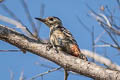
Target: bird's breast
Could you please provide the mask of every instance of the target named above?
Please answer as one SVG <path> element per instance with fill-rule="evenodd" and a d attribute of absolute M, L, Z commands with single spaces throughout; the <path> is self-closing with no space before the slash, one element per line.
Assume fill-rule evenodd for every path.
<path fill-rule="evenodd" d="M 60 31 L 58 30 L 54 31 L 50 36 L 50 40 L 52 43 L 53 41 L 55 45 L 61 45 L 62 42 L 65 38 L 64 34 Z"/>

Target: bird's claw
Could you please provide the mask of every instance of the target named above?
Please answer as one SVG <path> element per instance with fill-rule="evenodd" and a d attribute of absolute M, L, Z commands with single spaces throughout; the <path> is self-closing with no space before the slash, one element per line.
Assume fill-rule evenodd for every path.
<path fill-rule="evenodd" d="M 47 43 L 46 50 L 49 51 L 53 46 L 49 43 Z"/>
<path fill-rule="evenodd" d="M 60 52 L 56 49 L 58 48 L 54 48 L 56 53 L 58 53 Z"/>
<path fill-rule="evenodd" d="M 59 53 L 59 50 L 58 52 L 57 47 L 51 45 L 51 43 L 47 43 L 46 50 L 48 51 L 52 48 L 54 48 L 56 53 Z"/>

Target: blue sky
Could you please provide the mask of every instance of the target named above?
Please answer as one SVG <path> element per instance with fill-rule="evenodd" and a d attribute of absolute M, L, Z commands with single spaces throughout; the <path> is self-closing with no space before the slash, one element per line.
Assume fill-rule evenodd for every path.
<path fill-rule="evenodd" d="M 33 18 L 41 16 L 40 15 L 40 6 L 43 2 L 45 5 L 45 9 L 44 18 L 50 16 L 55 16 L 59 17 L 62 21 L 64 26 L 71 31 L 78 43 L 80 48 L 85 49 L 92 50 L 91 36 L 89 32 L 86 31 L 78 21 L 76 17 L 77 16 L 79 16 L 82 21 L 92 30 L 92 26 L 94 26 L 95 30 L 95 39 L 103 30 L 94 19 L 90 16 L 88 16 L 90 10 L 88 9 L 86 5 L 88 5 L 94 10 L 97 12 L 100 12 L 99 9 L 101 5 L 109 5 L 110 8 L 113 9 L 118 6 L 114 0 L 71 0 L 26 0 L 26 1 L 32 17 L 35 23 L 39 22 L 37 21 Z M 27 52 L 27 54 L 23 54 L 22 52 L 0 52 L 0 80 L 10 80 L 10 72 L 13 72 L 14 76 L 14 80 L 18 80 L 22 71 L 24 71 L 24 76 L 28 79 L 39 73 L 42 73 L 51 69 L 48 68 L 42 67 L 41 66 L 34 64 L 37 62 L 41 64 L 45 64 L 53 67 L 57 67 L 59 66 L 55 64 L 40 57 Z M 20 0 L 5 0 L 4 4 L 8 6 L 11 11 L 13 11 L 17 16 L 30 30 L 32 29 L 25 14 L 24 10 L 20 2 Z M 60 80 L 64 80 L 64 76 L 63 72 L 58 71 L 47 74 L 43 78 L 45 80 L 56 80 L 56 78 Z M 107 52 L 109 53 L 107 57 L 111 59 L 116 63 L 118 63 L 119 65 L 119 60 L 120 56 L 115 56 L 118 55 L 118 51 L 112 48 L 107 48 Z M 40 31 L 40 37 L 44 39 L 48 38 L 49 34 L 49 28 L 45 26 L 47 25 L 42 24 Z M 0 50 L 17 49 L 17 48 L 9 44 L 2 41 L 0 41 Z M 75 75 L 70 75 L 68 80 L 89 80 L 91 79 L 83 76 Z M 0 15 L 3 15 L 11 18 L 8 13 L 6 13 L 0 6 Z M 97 52 L 102 54 L 99 55 L 103 55 L 103 48 L 97 48 Z M 3 24 L 13 28 L 14 26 L 4 22 L 0 21 L 0 24 Z M 110 38 L 107 35 L 102 37 L 107 41 L 112 42 Z M 34 80 L 40 80 L 41 78 L 38 78 Z M 110 58 L 113 57 L 115 58 Z"/>

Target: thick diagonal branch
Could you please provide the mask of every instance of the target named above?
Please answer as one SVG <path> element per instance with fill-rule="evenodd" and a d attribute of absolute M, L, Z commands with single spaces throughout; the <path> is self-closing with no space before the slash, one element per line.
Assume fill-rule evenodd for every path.
<path fill-rule="evenodd" d="M 75 72 L 82 75 L 96 79 L 103 80 L 120 80 L 120 72 L 118 71 L 117 71 L 106 69 L 102 67 L 98 66 L 95 64 L 91 62 L 84 61 L 78 58 L 68 55 L 67 54 L 63 52 L 57 53 L 52 49 L 50 51 L 46 51 L 46 45 L 39 43 L 36 41 L 28 37 L 13 30 L 7 27 L 0 25 L 0 39 L 13 45 L 19 48 L 24 49 L 25 49 L 25 50 L 42 57 L 47 59 L 65 68 L 66 70 Z"/>

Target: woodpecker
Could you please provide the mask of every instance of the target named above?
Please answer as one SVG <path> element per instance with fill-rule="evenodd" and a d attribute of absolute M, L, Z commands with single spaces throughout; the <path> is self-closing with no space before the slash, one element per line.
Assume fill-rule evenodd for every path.
<path fill-rule="evenodd" d="M 58 51 L 56 52 L 63 51 L 70 54 L 71 55 L 76 57 L 80 57 L 79 58 L 87 61 L 87 60 L 86 56 L 82 54 L 79 48 L 79 46 L 78 46 L 76 41 L 72 35 L 69 30 L 68 30 L 64 27 L 63 26 L 62 21 L 57 17 L 51 16 L 53 17 L 48 17 L 44 19 L 40 18 L 34 18 L 42 22 L 47 25 L 50 29 L 50 45 L 52 45 L 52 47 L 56 50 Z"/>

